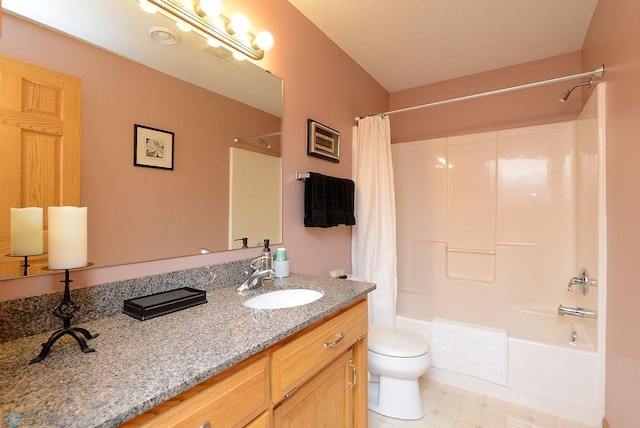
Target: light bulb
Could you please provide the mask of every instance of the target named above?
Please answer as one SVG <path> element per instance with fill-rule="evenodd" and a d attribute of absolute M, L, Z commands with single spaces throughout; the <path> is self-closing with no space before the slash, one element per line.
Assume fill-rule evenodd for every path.
<path fill-rule="evenodd" d="M 191 31 L 192 27 L 190 25 L 183 21 L 177 21 L 176 24 L 177 28 L 184 32 L 188 32 Z"/>
<path fill-rule="evenodd" d="M 149 1 L 145 0 L 140 0 L 139 7 L 140 5 L 141 9 L 148 13 L 152 14 L 156 12 L 156 6 L 150 3 Z"/>
<path fill-rule="evenodd" d="M 224 30 L 226 25 L 225 21 L 219 16 L 211 20 L 213 21 L 213 25 L 218 28 Z"/>
<path fill-rule="evenodd" d="M 273 37 L 270 32 L 264 30 L 257 33 L 255 42 L 258 47 L 263 50 L 266 51 L 270 50 L 274 46 L 274 41 Z"/>
<path fill-rule="evenodd" d="M 211 17 L 215 17 L 221 13 L 223 8 L 222 1 L 220 0 L 200 0 L 198 5 L 201 11 L 207 15 Z"/>
<path fill-rule="evenodd" d="M 212 37 L 208 37 L 207 40 L 208 45 L 215 48 L 222 46 L 222 43 L 217 39 Z"/>
<path fill-rule="evenodd" d="M 245 55 L 239 52 L 236 51 L 232 53 L 232 54 L 235 59 L 239 61 L 243 61 L 245 59 Z"/>
<path fill-rule="evenodd" d="M 234 33 L 241 35 L 249 32 L 250 26 L 250 22 L 248 18 L 244 15 L 239 13 L 233 16 L 231 20 L 230 26 Z"/>

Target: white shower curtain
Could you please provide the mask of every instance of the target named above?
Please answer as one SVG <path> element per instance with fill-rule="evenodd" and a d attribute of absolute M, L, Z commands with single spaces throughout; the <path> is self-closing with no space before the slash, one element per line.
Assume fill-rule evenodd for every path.
<path fill-rule="evenodd" d="M 397 287 L 396 252 L 396 226 L 394 180 L 391 152 L 390 125 L 388 116 L 377 115 L 360 119 L 353 132 L 353 176 L 356 188 L 355 195 L 355 208 L 356 224 L 352 230 L 352 270 L 353 276 L 368 282 L 376 283 L 377 288 L 369 297 L 369 319 L 370 323 L 394 326 Z"/>

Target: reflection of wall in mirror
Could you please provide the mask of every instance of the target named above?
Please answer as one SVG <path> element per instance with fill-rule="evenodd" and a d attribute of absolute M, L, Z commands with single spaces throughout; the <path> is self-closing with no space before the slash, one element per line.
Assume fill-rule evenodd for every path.
<path fill-rule="evenodd" d="M 241 135 L 254 135 L 281 129 L 279 118 L 158 72 L 146 67 L 11 16 L 5 14 L 0 49 L 3 54 L 82 78 L 83 85 L 82 138 L 82 173 L 81 204 L 90 207 L 92 215 L 89 221 L 89 257 L 98 267 L 194 254 L 202 247 L 217 251 L 226 250 L 228 241 L 228 180 L 229 174 L 228 151 L 234 137 Z M 175 171 L 133 168 L 133 123 L 139 123 L 175 132 Z"/>
<path fill-rule="evenodd" d="M 242 238 L 248 238 L 248 246 L 261 246 L 264 239 L 269 239 L 273 243 L 282 243 L 282 224 L 279 220 L 282 216 L 282 180 L 281 176 L 282 166 L 282 158 L 233 147 L 230 150 L 230 195 L 229 214 L 230 218 L 229 229 L 229 249 L 242 248 Z"/>

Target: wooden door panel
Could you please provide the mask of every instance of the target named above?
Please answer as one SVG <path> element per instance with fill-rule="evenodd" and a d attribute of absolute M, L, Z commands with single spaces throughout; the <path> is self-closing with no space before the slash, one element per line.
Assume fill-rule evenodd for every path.
<path fill-rule="evenodd" d="M 44 207 L 45 238 L 47 229 L 47 206 L 80 205 L 81 85 L 80 79 L 0 55 L 0 189 L 2 193 L 0 200 L 0 276 L 20 276 L 22 260 L 6 256 L 10 251 L 10 209 L 32 206 Z M 34 265 L 28 273 L 39 273 L 39 269 Z M 46 260 L 37 264 L 46 266 Z"/>
<path fill-rule="evenodd" d="M 274 424 L 275 428 L 336 427 L 348 428 L 353 426 L 353 393 L 349 385 L 354 376 L 350 364 L 354 354 L 349 350 L 303 386 L 290 397 L 284 400 L 274 411 Z"/>

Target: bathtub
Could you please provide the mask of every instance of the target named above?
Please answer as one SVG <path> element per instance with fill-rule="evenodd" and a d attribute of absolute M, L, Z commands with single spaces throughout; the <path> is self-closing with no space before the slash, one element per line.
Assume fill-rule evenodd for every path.
<path fill-rule="evenodd" d="M 594 343 L 590 341 L 589 333 L 595 331 L 595 323 L 583 322 L 576 318 L 548 314 L 532 313 L 530 320 L 516 331 L 509 331 L 508 344 L 508 386 L 503 386 L 472 377 L 431 367 L 426 375 L 429 379 L 500 399 L 592 426 L 600 426 L 602 420 L 604 407 L 603 400 L 599 393 L 602 379 L 598 379 L 599 357 Z M 396 326 L 413 332 L 429 340 L 430 334 L 431 322 L 400 315 L 396 316 Z"/>

